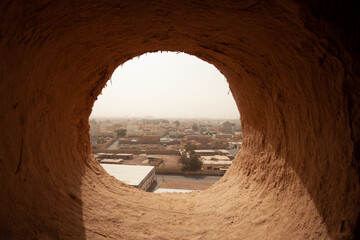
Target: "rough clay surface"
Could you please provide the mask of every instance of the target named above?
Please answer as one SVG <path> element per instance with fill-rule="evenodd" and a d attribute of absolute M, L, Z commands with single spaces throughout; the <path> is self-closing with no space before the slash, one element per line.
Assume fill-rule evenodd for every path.
<path fill-rule="evenodd" d="M 351 38 L 341 38 L 343 32 L 332 18 L 313 17 L 312 6 L 287 0 L 261 1 L 250 0 L 236 1 L 113 1 L 5 1 L 0 1 L 0 155 L 0 234 L 2 239 L 100 239 L 104 238 L 123 239 L 337 239 L 357 238 L 359 230 L 359 81 L 358 60 L 351 50 Z M 92 156 L 90 148 L 87 122 L 94 102 L 116 67 L 135 56 L 158 50 L 181 51 L 194 55 L 214 65 L 226 76 L 240 112 L 245 137 L 243 147 L 226 175 L 207 190 L 199 193 L 158 195 L 141 191 L 122 184 L 106 174 Z M 306 1 L 320 3 L 320 14 L 328 14 L 319 1 Z M 327 7 L 333 1 L 325 1 Z"/>

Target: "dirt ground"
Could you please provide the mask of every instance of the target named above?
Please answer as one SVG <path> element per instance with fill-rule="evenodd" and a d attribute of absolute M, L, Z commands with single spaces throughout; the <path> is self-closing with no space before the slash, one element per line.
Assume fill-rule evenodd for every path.
<path fill-rule="evenodd" d="M 163 161 L 164 167 L 164 169 L 176 170 L 180 170 L 182 166 L 182 165 L 178 163 L 179 156 L 175 155 L 155 155 L 161 157 Z"/>
<path fill-rule="evenodd" d="M 162 168 L 164 169 L 173 170 L 180 170 L 181 168 L 181 164 L 178 163 L 179 156 L 175 155 L 152 155 L 158 157 L 159 157 L 163 160 L 163 164 L 164 164 Z M 147 158 L 146 156 L 134 155 L 134 158 L 130 160 L 125 160 L 124 164 L 131 165 L 149 165 L 148 163 L 144 163 L 144 162 Z"/>
<path fill-rule="evenodd" d="M 130 160 L 125 160 L 123 164 L 130 165 L 144 165 L 146 166 L 150 164 L 145 163 L 143 162 L 147 159 L 146 156 L 134 155 L 134 158 Z"/>

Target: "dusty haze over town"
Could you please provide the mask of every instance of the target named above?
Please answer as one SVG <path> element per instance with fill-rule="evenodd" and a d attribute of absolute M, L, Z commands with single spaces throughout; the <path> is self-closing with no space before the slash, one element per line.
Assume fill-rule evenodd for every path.
<path fill-rule="evenodd" d="M 94 105 L 90 118 L 143 117 L 166 118 L 196 118 L 229 119 L 239 119 L 239 113 L 225 77 L 212 65 L 193 56 L 184 53 L 166 52 L 157 52 L 155 53 L 148 53 L 126 62 L 115 70 L 107 85 L 102 91 Z"/>
<path fill-rule="evenodd" d="M 200 191 L 209 187 L 226 172 L 241 147 L 242 134 L 238 111 L 235 102 L 225 78 L 214 66 L 188 54 L 169 52 L 147 53 L 131 60 L 116 69 L 103 91 L 95 103 L 89 123 L 90 127 L 90 140 L 94 156 L 108 173 L 123 182 L 145 191 L 158 193 L 165 192 L 183 192 Z"/>
<path fill-rule="evenodd" d="M 92 114 L 89 120 L 90 132 L 90 139 L 93 155 L 107 172 L 117 179 L 134 187 L 150 192 L 158 193 L 167 192 L 183 192 L 200 191 L 209 187 L 226 173 L 242 144 L 242 132 L 237 109 L 226 79 L 214 66 L 188 54 L 169 52 L 147 53 L 131 60 L 116 69 L 99 98 L 95 103 Z"/>

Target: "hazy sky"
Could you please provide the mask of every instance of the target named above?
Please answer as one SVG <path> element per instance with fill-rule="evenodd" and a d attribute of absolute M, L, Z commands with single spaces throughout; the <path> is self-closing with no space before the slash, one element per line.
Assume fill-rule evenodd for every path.
<path fill-rule="evenodd" d="M 94 105 L 91 117 L 140 117 L 151 116 L 157 118 L 239 118 L 239 114 L 233 98 L 225 78 L 214 66 L 188 54 L 168 52 L 149 53 L 128 61 L 124 64 L 116 69 L 107 85 L 102 91 Z"/>

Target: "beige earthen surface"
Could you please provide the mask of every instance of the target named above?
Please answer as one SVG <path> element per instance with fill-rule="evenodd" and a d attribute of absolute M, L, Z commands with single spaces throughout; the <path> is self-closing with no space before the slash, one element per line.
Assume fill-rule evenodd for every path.
<path fill-rule="evenodd" d="M 0 1 L 0 190 L 0 233 L 2 239 L 209 239 L 340 239 L 355 238 L 359 232 L 359 81 L 358 60 L 350 47 L 352 41 L 340 41 L 343 33 L 335 29 L 340 26 L 324 17 L 314 18 L 308 6 L 285 0 L 269 1 L 106 1 L 5 1 Z M 222 179 L 205 191 L 187 194 L 154 194 L 141 191 L 122 184 L 106 174 L 91 154 L 88 131 L 88 119 L 94 102 L 116 67 L 128 60 L 144 53 L 159 50 L 187 52 L 215 65 L 226 76 L 240 112 L 244 134 L 243 147 L 228 172 Z"/>

